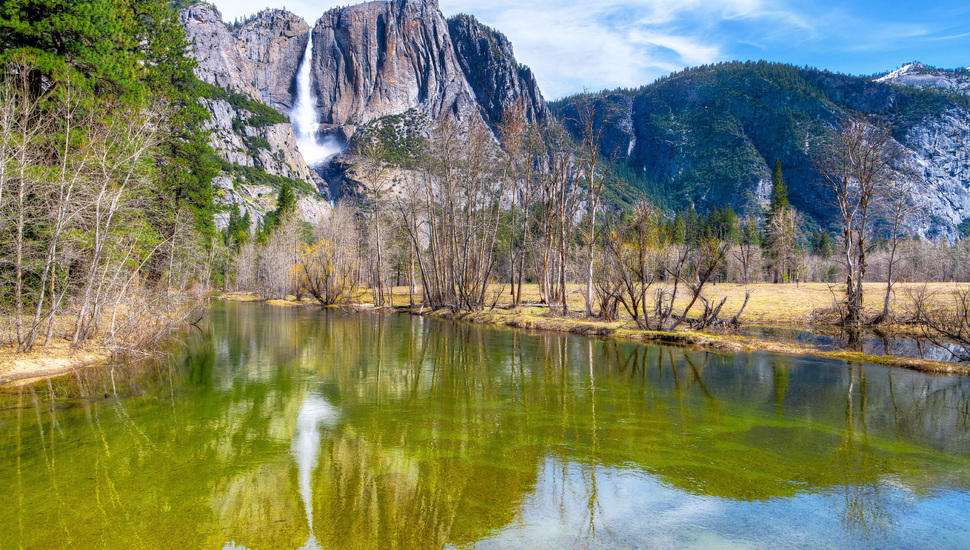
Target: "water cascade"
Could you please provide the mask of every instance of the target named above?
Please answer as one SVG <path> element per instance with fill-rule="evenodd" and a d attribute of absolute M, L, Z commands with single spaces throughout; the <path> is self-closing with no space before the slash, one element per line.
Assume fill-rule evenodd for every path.
<path fill-rule="evenodd" d="M 312 36 L 310 36 L 297 76 L 297 94 L 290 116 L 298 147 L 307 165 L 311 167 L 317 167 L 323 165 L 332 157 L 342 151 L 342 146 L 334 136 L 328 136 L 322 140 L 318 138 L 319 120 L 311 80 Z"/>

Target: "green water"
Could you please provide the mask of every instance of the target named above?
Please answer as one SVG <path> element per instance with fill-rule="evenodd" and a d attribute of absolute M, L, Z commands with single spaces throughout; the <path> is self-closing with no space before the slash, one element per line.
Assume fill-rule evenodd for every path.
<path fill-rule="evenodd" d="M 217 303 L 201 327 L 169 361 L 112 370 L 91 370 L 0 395 L 0 548 L 281 548 L 849 548 L 970 548 L 970 378 L 936 377 L 878 367 L 763 354 L 733 355 L 436 322 L 402 315 L 370 315 Z"/>

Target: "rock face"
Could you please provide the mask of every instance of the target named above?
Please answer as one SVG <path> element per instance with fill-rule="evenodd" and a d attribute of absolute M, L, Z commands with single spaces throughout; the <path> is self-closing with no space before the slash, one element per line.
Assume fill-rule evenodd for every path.
<path fill-rule="evenodd" d="M 190 41 L 194 43 L 193 54 L 198 63 L 195 73 L 199 79 L 224 89 L 237 91 L 265 104 L 286 115 L 292 105 L 294 80 L 309 36 L 309 25 L 299 17 L 287 11 L 275 9 L 264 10 L 242 25 L 230 31 L 226 26 L 219 11 L 209 4 L 196 4 L 180 11 L 180 19 Z"/>
<path fill-rule="evenodd" d="M 371 2 L 327 11 L 317 22 L 313 30 L 313 77 L 321 123 L 335 125 L 360 124 L 389 115 L 397 115 L 416 107 L 432 117 L 447 114 L 463 119 L 480 116 L 470 88 L 455 56 L 446 22 L 434 0 L 392 0 Z"/>
<path fill-rule="evenodd" d="M 781 161 L 793 206 L 825 226 L 834 218 L 830 203 L 811 158 L 845 115 L 863 114 L 886 118 L 892 126 L 894 138 L 907 149 L 905 163 L 897 168 L 912 170 L 919 174 L 912 198 L 922 209 L 908 229 L 926 236 L 955 236 L 954 226 L 970 214 L 970 162 L 966 148 L 970 138 L 970 100 L 953 87 L 927 86 L 921 90 L 876 79 L 848 76 L 778 64 L 750 63 L 727 63 L 685 71 L 638 90 L 598 94 L 593 101 L 604 124 L 602 154 L 625 153 L 630 173 L 642 175 L 644 187 L 654 186 L 671 207 L 694 205 L 701 210 L 728 204 L 741 211 L 757 210 L 765 205 L 770 191 L 770 170 L 776 158 Z M 556 116 L 565 121 L 577 115 L 577 101 L 567 99 L 552 106 Z"/>
<path fill-rule="evenodd" d="M 459 15 L 448 20 L 448 27 L 458 61 L 478 103 L 481 107 L 487 121 L 494 128 L 502 122 L 506 110 L 517 103 L 521 104 L 526 119 L 531 123 L 541 123 L 547 120 L 550 114 L 531 69 L 516 62 L 511 44 L 505 35 L 478 22 L 473 16 Z"/>
<path fill-rule="evenodd" d="M 326 183 L 308 167 L 298 149 L 292 127 L 285 116 L 292 102 L 291 86 L 309 36 L 309 26 L 299 17 L 281 10 L 265 10 L 243 25 L 230 32 L 216 9 L 208 4 L 197 4 L 180 11 L 180 19 L 193 46 L 193 54 L 197 60 L 196 75 L 202 81 L 222 89 L 203 101 L 212 116 L 205 126 L 210 135 L 210 145 L 232 170 L 224 179 L 231 183 L 238 169 L 255 169 L 268 175 L 301 180 L 309 184 L 309 188 L 326 189 Z M 241 206 L 243 200 L 254 221 L 261 219 L 263 213 L 274 208 L 276 189 L 262 185 L 246 185 L 242 180 L 230 185 L 221 180 L 217 187 L 221 196 L 229 197 L 218 202 L 227 208 Z M 315 206 L 303 208 L 300 213 L 315 212 L 320 209 Z M 279 112 L 267 111 L 267 105 Z M 242 191 L 225 191 L 238 188 Z"/>
<path fill-rule="evenodd" d="M 317 185 L 317 181 L 312 172 L 307 166 L 297 148 L 292 128 L 287 121 L 263 126 L 250 126 L 240 125 L 239 121 L 250 119 L 254 114 L 242 108 L 235 107 L 227 100 L 210 98 L 204 101 L 212 116 L 203 127 L 210 132 L 210 144 L 219 156 L 231 164 L 247 167 L 258 167 L 268 174 L 301 180 Z"/>
<path fill-rule="evenodd" d="M 235 39 L 223 23 L 221 15 L 215 7 L 207 4 L 195 4 L 181 11 L 179 15 L 180 21 L 185 29 L 189 41 L 194 44 L 193 55 L 198 64 L 194 71 L 199 79 L 224 89 L 231 89 L 245 94 L 253 99 L 260 100 L 260 95 L 253 84 L 253 74 L 252 65 L 240 52 L 236 45 Z"/>
<path fill-rule="evenodd" d="M 292 106 L 295 93 L 294 83 L 301 60 L 309 38 L 309 25 L 301 18 L 287 11 L 276 9 L 260 11 L 254 18 L 231 32 L 235 40 L 235 46 L 242 56 L 251 62 L 252 83 L 263 103 L 284 114 L 288 114 Z"/>

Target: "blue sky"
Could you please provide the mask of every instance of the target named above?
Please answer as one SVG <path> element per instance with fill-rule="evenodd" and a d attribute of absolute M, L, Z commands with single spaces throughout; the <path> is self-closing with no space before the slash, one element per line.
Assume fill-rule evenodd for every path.
<path fill-rule="evenodd" d="M 970 2 L 953 0 L 862 2 L 786 0 L 604 0 L 498 0 L 486 3 L 469 0 L 438 0 L 445 16 L 466 12 L 506 34 L 512 42 L 517 59 L 533 68 L 547 100 L 582 91 L 639 86 L 685 67 L 730 60 L 762 59 L 859 75 L 889 71 L 915 59 L 942 68 L 970 67 Z M 286 7 L 311 22 L 332 6 L 349 4 L 355 1 L 286 0 Z M 267 6 L 268 0 L 215 0 L 226 21 L 249 15 Z"/>

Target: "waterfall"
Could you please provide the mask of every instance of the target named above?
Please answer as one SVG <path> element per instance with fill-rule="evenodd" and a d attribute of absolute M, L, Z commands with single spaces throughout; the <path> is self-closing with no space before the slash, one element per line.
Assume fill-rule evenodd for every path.
<path fill-rule="evenodd" d="M 319 118 L 316 108 L 316 103 L 311 81 L 312 55 L 312 32 L 297 74 L 297 93 L 295 101 L 290 113 L 290 118 L 297 142 L 298 148 L 308 166 L 315 167 L 322 165 L 335 155 L 341 152 L 343 148 L 336 138 L 329 136 L 322 140 L 318 138 Z"/>

